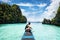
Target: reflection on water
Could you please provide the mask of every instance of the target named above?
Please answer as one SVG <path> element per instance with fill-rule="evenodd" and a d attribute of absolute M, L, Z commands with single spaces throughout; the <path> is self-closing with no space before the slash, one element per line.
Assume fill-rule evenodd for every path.
<path fill-rule="evenodd" d="M 36 40 L 60 40 L 60 28 L 56 26 L 52 25 L 46 25 L 39 23 L 33 23 L 31 24 L 32 30 L 33 35 L 35 39 Z M 26 24 L 4 24 L 0 25 L 0 40 L 21 40 L 22 37 L 24 33 L 24 29 Z"/>

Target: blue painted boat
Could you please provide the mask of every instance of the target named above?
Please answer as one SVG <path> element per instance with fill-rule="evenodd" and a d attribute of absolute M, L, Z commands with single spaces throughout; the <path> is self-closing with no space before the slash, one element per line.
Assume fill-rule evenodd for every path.
<path fill-rule="evenodd" d="M 33 35 L 32 32 L 25 32 L 21 40 L 35 40 Z"/>

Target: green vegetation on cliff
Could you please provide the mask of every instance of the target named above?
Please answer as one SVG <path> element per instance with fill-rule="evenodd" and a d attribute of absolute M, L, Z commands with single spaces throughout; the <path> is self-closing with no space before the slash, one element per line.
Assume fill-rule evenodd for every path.
<path fill-rule="evenodd" d="M 57 11 L 57 13 L 54 19 L 52 19 L 52 23 L 53 22 L 55 23 L 53 24 L 60 25 L 60 5 Z"/>
<path fill-rule="evenodd" d="M 22 15 L 22 13 L 18 5 L 14 4 L 15 5 L 11 5 L 4 3 L 0 3 L 0 24 L 3 23 L 26 23 L 27 21 L 26 17 Z"/>
<path fill-rule="evenodd" d="M 56 18 L 51 19 L 53 20 L 43 19 L 45 20 L 41 23 L 46 24 L 50 24 L 59 25 L 60 27 L 60 5 L 57 11 L 57 13 L 55 17 Z"/>

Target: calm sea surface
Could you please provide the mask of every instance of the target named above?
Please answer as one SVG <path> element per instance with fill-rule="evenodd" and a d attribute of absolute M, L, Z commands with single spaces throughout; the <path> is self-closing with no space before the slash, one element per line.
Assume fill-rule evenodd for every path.
<path fill-rule="evenodd" d="M 60 27 L 59 26 L 49 25 L 44 24 L 40 23 L 31 23 L 32 31 L 33 35 L 35 39 L 36 40 L 60 40 Z M 24 29 L 26 24 L 0 24 L 0 40 L 21 40 L 22 37 L 25 31 Z"/>

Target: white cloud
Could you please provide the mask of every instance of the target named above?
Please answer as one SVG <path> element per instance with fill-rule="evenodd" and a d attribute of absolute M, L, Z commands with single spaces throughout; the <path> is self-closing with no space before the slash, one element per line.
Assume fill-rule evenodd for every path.
<path fill-rule="evenodd" d="M 30 12 L 31 11 L 25 12 L 28 10 L 22 9 L 23 16 L 24 14 L 26 16 L 28 21 L 32 21 L 37 22 L 37 21 L 42 22 L 43 20 L 43 18 L 42 18 L 40 13 L 44 11 L 42 9 L 40 12 L 40 8 L 38 12 L 38 10 Z M 31 9 L 33 9 L 32 7 Z M 39 14 L 38 15 L 38 13 L 39 13 Z"/>
<path fill-rule="evenodd" d="M 45 3 L 41 4 L 43 3 L 39 4 L 35 4 L 27 3 L 19 3 L 16 5 L 23 6 L 29 6 L 29 7 L 33 6 L 44 7 L 48 4 Z"/>
<path fill-rule="evenodd" d="M 29 16 L 28 21 L 35 21 L 34 17 L 30 17 Z"/>
<path fill-rule="evenodd" d="M 48 4 L 45 3 L 41 4 L 37 5 L 37 6 L 42 7 L 46 6 Z"/>
<path fill-rule="evenodd" d="M 54 18 L 57 12 L 57 8 L 58 10 L 60 0 L 56 1 L 58 0 L 51 0 L 51 4 L 46 8 L 47 12 L 46 10 L 43 14 L 40 15 L 39 13 L 40 16 L 33 16 L 37 14 L 36 13 L 40 12 L 39 11 L 31 12 L 28 11 L 27 13 L 25 9 L 21 9 L 24 16 L 25 15 L 27 17 L 28 21 L 41 21 L 39 22 L 43 21 L 44 18 L 50 19 Z M 33 6 L 37 6 L 41 8 L 42 7 L 44 7 L 48 5 L 46 3 L 38 4 L 25 3 L 20 3 L 16 5 L 23 6 L 28 6 L 32 11 L 32 9 L 35 10 L 35 9 L 31 7 Z M 29 15 L 32 14 L 32 16 Z M 39 10 L 39 9 L 38 8 L 38 10 Z"/>
<path fill-rule="evenodd" d="M 41 17 L 36 15 L 38 12 L 39 11 L 33 12 L 28 11 L 27 13 L 25 9 L 21 9 L 23 15 L 27 17 L 27 21 L 42 21 L 42 18 Z M 31 15 L 30 16 L 30 14 L 31 14 Z"/>
<path fill-rule="evenodd" d="M 26 10 L 25 9 L 21 9 L 23 16 L 24 14 L 27 18 L 28 16 L 30 13 L 31 12 L 26 12 Z"/>
<path fill-rule="evenodd" d="M 23 6 L 34 6 L 32 4 L 28 3 L 20 3 L 16 5 Z"/>
<path fill-rule="evenodd" d="M 11 2 L 11 0 L 2 0 L 0 1 L 7 2 Z"/>
<path fill-rule="evenodd" d="M 32 6 L 45 7 L 47 4 L 44 3 L 43 4 L 38 4 L 39 5 L 29 4 L 29 3 L 20 3 L 20 4 L 16 4 L 20 6 L 28 6 L 29 7 L 29 9 L 34 10 L 31 12 L 29 11 L 28 12 L 25 9 L 21 9 L 23 15 L 25 15 L 27 18 L 28 21 L 42 21 L 43 20 L 42 17 L 39 16 L 35 16 L 38 13 L 42 12 L 42 11 L 37 11 L 37 9 L 33 8 Z M 32 14 L 30 15 L 30 14 Z M 31 15 L 33 15 L 31 16 Z M 39 9 L 40 10 L 40 9 Z M 36 10 L 36 11 L 35 11 Z M 39 15 L 40 15 L 40 14 Z"/>
<path fill-rule="evenodd" d="M 46 8 L 47 12 L 46 10 L 42 15 L 43 18 L 51 19 L 54 18 L 57 12 L 57 10 L 59 6 L 59 1 L 55 0 L 50 0 L 53 2 Z"/>
<path fill-rule="evenodd" d="M 24 14 L 27 18 L 31 16 L 32 15 L 34 15 L 38 12 L 32 12 L 24 10 L 26 9 L 21 9 L 23 16 Z M 31 14 L 31 15 L 30 16 L 30 14 Z"/>
<path fill-rule="evenodd" d="M 25 9 L 21 9 L 24 16 L 25 15 L 27 17 L 28 21 L 41 21 L 39 22 L 43 21 L 44 18 L 51 19 L 54 17 L 55 17 L 57 10 L 59 6 L 59 1 L 55 0 L 51 0 L 51 4 L 46 8 L 47 12 L 46 10 L 43 14 L 40 15 L 39 13 L 40 16 L 30 16 L 32 17 L 28 16 L 31 14 L 34 15 L 40 11 L 30 12 L 28 11 L 27 13 Z M 41 8 L 42 7 L 44 7 L 48 4 L 42 3 L 44 4 L 38 4 L 38 5 L 27 3 L 21 3 L 16 5 L 23 6 L 29 6 L 31 9 L 36 10 L 30 6 L 37 6 Z"/>

